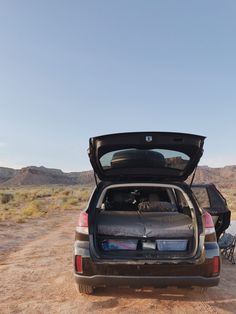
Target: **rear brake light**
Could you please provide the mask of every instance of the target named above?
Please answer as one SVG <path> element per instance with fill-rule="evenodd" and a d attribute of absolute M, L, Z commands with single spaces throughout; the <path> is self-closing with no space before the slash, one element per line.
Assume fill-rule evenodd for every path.
<path fill-rule="evenodd" d="M 78 233 L 88 234 L 88 214 L 85 212 L 81 212 L 79 216 L 78 224 L 76 229 Z"/>
<path fill-rule="evenodd" d="M 215 233 L 215 228 L 211 215 L 207 212 L 204 213 L 205 229 L 205 235 L 209 235 L 210 234 Z"/>
<path fill-rule="evenodd" d="M 76 255 L 75 257 L 76 261 L 75 259 L 76 269 L 76 271 L 80 273 L 82 273 L 83 269 L 82 271 L 82 257 L 80 255 Z"/>
<path fill-rule="evenodd" d="M 219 257 L 217 256 L 214 257 L 213 268 L 213 273 L 219 273 Z"/>

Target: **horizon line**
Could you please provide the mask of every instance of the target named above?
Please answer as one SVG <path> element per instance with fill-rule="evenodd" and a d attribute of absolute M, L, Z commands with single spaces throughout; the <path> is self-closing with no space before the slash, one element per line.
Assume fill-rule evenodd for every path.
<path fill-rule="evenodd" d="M 65 170 L 62 168 L 47 167 L 42 165 L 38 166 L 34 165 L 25 166 L 19 167 L 21 166 L 16 167 L 6 166 L 1 166 L 0 164 L 0 168 L 10 169 L 15 170 L 21 170 L 25 168 L 31 168 L 35 167 L 36 168 L 44 168 L 49 169 L 60 170 L 64 173 L 79 172 L 86 172 L 93 171 L 93 169 L 92 168 L 88 169 L 80 170 Z M 219 168 L 232 167 L 236 166 L 236 164 L 226 164 L 228 165 L 218 166 L 200 165 L 196 166 L 199 167 L 204 167 L 216 169 Z"/>

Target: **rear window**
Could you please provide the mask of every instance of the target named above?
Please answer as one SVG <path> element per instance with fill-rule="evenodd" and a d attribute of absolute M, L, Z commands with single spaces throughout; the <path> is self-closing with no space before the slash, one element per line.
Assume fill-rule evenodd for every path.
<path fill-rule="evenodd" d="M 202 187 L 192 187 L 193 192 L 196 197 L 199 204 L 202 208 L 210 208 L 210 203 L 208 193 L 206 188 Z"/>
<path fill-rule="evenodd" d="M 225 200 L 220 193 L 216 188 L 214 185 L 206 187 L 194 186 L 193 185 L 192 189 L 201 207 L 207 210 L 211 215 L 227 212 L 228 210 L 227 205 Z"/>
<path fill-rule="evenodd" d="M 178 170 L 184 170 L 190 160 L 189 156 L 181 152 L 172 150 L 162 149 L 140 149 L 130 148 L 132 149 L 118 150 L 109 152 L 103 155 L 99 160 L 101 165 L 103 169 L 126 168 L 166 168 Z"/>
<path fill-rule="evenodd" d="M 220 207 L 225 208 L 226 206 L 226 202 L 224 198 L 222 196 L 217 190 L 216 188 L 210 188 L 208 189 L 208 193 L 210 200 L 212 208 L 213 207 Z"/>

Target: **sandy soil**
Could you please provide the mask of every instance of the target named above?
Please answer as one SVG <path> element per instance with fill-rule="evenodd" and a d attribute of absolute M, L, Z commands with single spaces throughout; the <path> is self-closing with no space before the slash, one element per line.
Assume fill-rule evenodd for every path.
<path fill-rule="evenodd" d="M 75 288 L 72 269 L 72 254 L 74 231 L 78 212 L 69 212 L 56 213 L 46 218 L 35 219 L 25 224 L 0 224 L 0 274 L 1 278 L 0 291 L 0 313 L 155 313 L 236 313 L 236 267 L 224 260 L 220 287 L 210 288 L 206 293 L 196 289 L 163 289 L 139 290 L 115 288 L 110 289 L 99 288 L 93 296 L 83 296 L 78 294 Z"/>

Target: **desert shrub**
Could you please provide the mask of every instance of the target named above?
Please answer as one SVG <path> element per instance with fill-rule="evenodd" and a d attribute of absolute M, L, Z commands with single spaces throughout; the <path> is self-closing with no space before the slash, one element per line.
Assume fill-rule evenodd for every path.
<path fill-rule="evenodd" d="M 71 192 L 70 190 L 65 190 L 65 192 L 64 190 L 62 194 L 66 196 L 68 196 L 72 193 Z"/>
<path fill-rule="evenodd" d="M 11 219 L 13 219 L 11 218 L 16 216 L 16 209 L 11 207 L 5 206 L 3 207 L 1 207 L 0 210 L 0 221 L 2 221 Z"/>
<path fill-rule="evenodd" d="M 10 202 L 10 201 L 14 199 L 14 198 L 13 194 L 8 193 L 4 193 L 2 194 L 1 195 L 1 202 L 2 204 L 6 204 Z"/>
<path fill-rule="evenodd" d="M 42 204 L 39 202 L 41 201 L 33 200 L 27 206 L 22 209 L 22 216 L 25 217 L 38 217 L 46 213 L 46 211 L 42 209 Z"/>
<path fill-rule="evenodd" d="M 58 188 L 57 189 L 56 188 L 54 192 L 55 196 L 57 194 L 59 194 L 65 190 L 62 188 Z"/>
<path fill-rule="evenodd" d="M 50 193 L 38 193 L 40 194 L 36 194 L 36 197 L 37 199 L 50 197 L 53 195 Z"/>
<path fill-rule="evenodd" d="M 13 220 L 19 222 L 24 222 L 29 218 L 33 218 L 43 216 L 47 212 L 51 212 L 55 210 L 79 210 L 85 207 L 85 202 L 87 202 L 91 193 L 91 188 L 77 185 L 73 186 L 52 186 L 34 186 L 12 187 L 7 188 L 3 187 L 0 190 L 0 220 Z"/>
<path fill-rule="evenodd" d="M 89 189 L 85 189 L 87 190 L 80 190 L 78 194 L 78 201 L 81 202 L 87 202 L 90 196 L 91 192 Z"/>
<path fill-rule="evenodd" d="M 17 193 L 20 200 L 21 199 L 23 201 L 27 200 L 29 197 L 29 193 Z"/>
<path fill-rule="evenodd" d="M 17 223 L 24 223 L 25 222 L 25 218 L 20 216 L 19 217 L 17 216 L 15 220 Z"/>
<path fill-rule="evenodd" d="M 78 198 L 76 197 L 67 197 L 69 198 L 64 199 L 66 198 L 63 199 L 62 209 L 70 209 L 74 206 L 78 206 Z"/>

